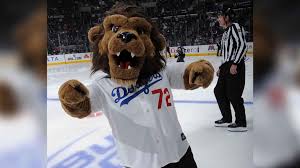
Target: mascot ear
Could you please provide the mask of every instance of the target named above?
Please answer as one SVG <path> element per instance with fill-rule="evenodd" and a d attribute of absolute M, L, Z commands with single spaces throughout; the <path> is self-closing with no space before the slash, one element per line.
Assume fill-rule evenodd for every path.
<path fill-rule="evenodd" d="M 102 33 L 103 27 L 102 29 L 102 25 L 98 25 L 96 26 L 95 26 L 91 28 L 90 29 L 88 33 L 88 38 L 90 43 L 94 43 L 96 40 L 97 39 L 99 38 Z"/>
<path fill-rule="evenodd" d="M 156 34 L 152 34 L 151 38 L 154 45 L 157 50 L 162 51 L 166 46 L 166 41 L 164 36 L 160 33 L 154 33 Z"/>

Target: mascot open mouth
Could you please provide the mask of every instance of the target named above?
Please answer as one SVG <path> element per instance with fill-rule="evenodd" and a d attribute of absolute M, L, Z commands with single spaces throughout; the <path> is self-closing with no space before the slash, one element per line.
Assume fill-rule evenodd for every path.
<path fill-rule="evenodd" d="M 133 52 L 129 52 L 129 51 L 125 49 L 120 52 L 119 52 L 115 55 L 114 56 L 115 62 L 119 69 L 120 68 L 124 70 L 129 70 L 133 68 L 136 68 L 138 64 L 137 63 L 139 62 L 137 57 L 136 56 Z"/>
<path fill-rule="evenodd" d="M 125 84 L 127 85 L 134 84 L 138 79 L 140 72 L 140 71 L 143 66 L 144 58 L 146 57 L 142 56 L 137 55 L 129 49 L 121 49 L 121 51 L 119 52 L 114 52 L 114 54 L 110 54 L 109 56 L 110 68 L 110 74 L 113 80 L 117 81 L 119 83 Z"/>

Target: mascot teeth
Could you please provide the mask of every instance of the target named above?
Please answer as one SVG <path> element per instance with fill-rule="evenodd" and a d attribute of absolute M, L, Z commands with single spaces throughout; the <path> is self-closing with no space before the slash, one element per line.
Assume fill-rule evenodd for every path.
<path fill-rule="evenodd" d="M 131 52 L 131 57 L 134 58 L 135 56 L 135 54 Z"/>
<path fill-rule="evenodd" d="M 117 66 L 122 69 L 127 70 L 132 69 L 132 63 L 134 63 L 135 55 L 134 53 L 128 51 L 128 50 L 125 49 L 120 52 L 116 53 L 116 57 L 115 58 L 117 62 Z"/>

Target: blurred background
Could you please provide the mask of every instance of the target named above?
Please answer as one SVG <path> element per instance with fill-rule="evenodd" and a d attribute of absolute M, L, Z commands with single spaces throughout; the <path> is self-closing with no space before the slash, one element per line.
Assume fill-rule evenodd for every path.
<path fill-rule="evenodd" d="M 46 167 L 46 106 L 46 65 L 47 39 L 47 21 L 46 2 L 35 0 L 18 1 L 14 0 L 6 1 L 1 1 L 0 19 L 1 20 L 0 33 L 0 138 L 0 167 L 15 168 L 21 168 Z"/>
<path fill-rule="evenodd" d="M 299 105 L 298 101 L 300 97 L 299 83 L 300 69 L 300 47 L 299 43 L 300 37 L 300 23 L 297 21 L 300 16 L 300 1 L 268 0 L 257 0 L 254 3 L 254 51 L 254 110 L 255 114 L 254 121 L 254 163 L 259 167 L 299 167 L 300 163 L 300 155 L 299 151 L 300 147 L 300 120 Z"/>

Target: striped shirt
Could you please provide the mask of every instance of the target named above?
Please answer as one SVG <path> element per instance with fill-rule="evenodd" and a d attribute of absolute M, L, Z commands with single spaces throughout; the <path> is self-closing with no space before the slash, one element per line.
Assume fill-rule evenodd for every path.
<path fill-rule="evenodd" d="M 232 23 L 225 31 L 223 34 L 221 44 L 221 52 L 223 57 L 222 64 L 228 62 L 233 62 L 233 64 L 237 64 L 241 62 L 244 58 L 246 54 L 247 50 L 247 46 L 245 37 L 245 33 L 244 28 L 237 23 Z"/>

